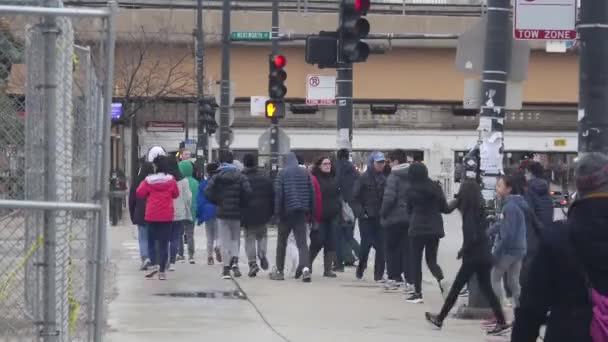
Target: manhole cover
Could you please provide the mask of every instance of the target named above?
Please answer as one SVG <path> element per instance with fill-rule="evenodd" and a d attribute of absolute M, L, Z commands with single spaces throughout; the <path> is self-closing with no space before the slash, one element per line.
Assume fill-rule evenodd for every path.
<path fill-rule="evenodd" d="M 248 298 L 244 292 L 238 290 L 230 291 L 215 291 L 190 291 L 180 292 L 160 293 L 155 295 L 160 296 L 181 298 L 195 298 L 218 299 L 234 299 L 245 300 Z"/>

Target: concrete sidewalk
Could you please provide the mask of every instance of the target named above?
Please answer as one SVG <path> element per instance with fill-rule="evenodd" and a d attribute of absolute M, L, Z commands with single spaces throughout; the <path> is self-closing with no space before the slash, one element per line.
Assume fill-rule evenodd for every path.
<path fill-rule="evenodd" d="M 187 341 L 216 340 L 241 342 L 276 341 L 315 341 L 319 342 L 352 341 L 387 341 L 393 339 L 404 339 L 415 342 L 449 341 L 454 342 L 505 341 L 509 338 L 487 338 L 478 321 L 447 320 L 442 331 L 433 331 L 423 318 L 424 311 L 437 311 L 443 303 L 438 288 L 426 274 L 424 284 L 425 304 L 419 305 L 407 303 L 402 293 L 386 293 L 373 282 L 355 280 L 354 269 L 347 269 L 347 273 L 340 273 L 338 280 L 319 277 L 322 266 L 319 261 L 315 264 L 312 283 L 307 284 L 291 279 L 281 282 L 270 281 L 266 272 L 253 279 L 248 279 L 244 256 L 240 265 L 245 276 L 234 281 L 219 279 L 221 265 L 206 266 L 205 250 L 198 250 L 198 265 L 178 263 L 176 272 L 169 272 L 167 281 L 144 279 L 143 272 L 137 270 L 139 262 L 134 227 L 115 227 L 112 233 L 112 255 L 119 268 L 117 278 L 118 298 L 110 305 L 108 341 L 124 342 L 135 341 Z M 454 275 L 458 262 L 453 258 L 460 243 L 457 235 L 450 229 L 451 239 L 446 241 L 440 250 L 440 261 L 449 279 Z M 192 294 L 199 291 L 204 294 L 215 293 L 219 298 L 186 298 L 159 296 L 159 294 L 176 292 Z M 269 259 L 273 265 L 277 238 L 271 237 L 269 243 Z M 197 247 L 205 247 L 203 229 L 196 228 Z M 232 293 L 242 293 L 248 300 L 233 298 Z M 224 292 L 230 297 L 224 299 Z"/>

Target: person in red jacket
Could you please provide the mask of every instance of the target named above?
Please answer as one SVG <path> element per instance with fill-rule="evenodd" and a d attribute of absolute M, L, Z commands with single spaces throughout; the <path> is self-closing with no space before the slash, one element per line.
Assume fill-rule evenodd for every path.
<path fill-rule="evenodd" d="M 145 221 L 149 223 L 151 238 L 157 244 L 159 271 L 158 275 L 160 280 L 166 280 L 165 272 L 169 256 L 168 248 L 171 235 L 171 224 L 173 220 L 174 214 L 173 200 L 179 196 L 179 192 L 176 180 L 169 173 L 169 162 L 166 156 L 159 156 L 154 161 L 157 173 L 148 176 L 139 186 L 136 192 L 138 198 L 146 199 Z"/>

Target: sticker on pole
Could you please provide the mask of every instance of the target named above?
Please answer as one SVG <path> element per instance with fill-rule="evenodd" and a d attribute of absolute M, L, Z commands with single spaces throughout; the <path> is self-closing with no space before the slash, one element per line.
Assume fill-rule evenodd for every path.
<path fill-rule="evenodd" d="M 518 40 L 544 40 L 559 41 L 572 40 L 576 39 L 576 0 L 515 0 L 514 19 L 514 38 Z"/>
<path fill-rule="evenodd" d="M 306 105 L 336 105 L 336 76 L 316 75 L 307 75 L 307 90 Z"/>

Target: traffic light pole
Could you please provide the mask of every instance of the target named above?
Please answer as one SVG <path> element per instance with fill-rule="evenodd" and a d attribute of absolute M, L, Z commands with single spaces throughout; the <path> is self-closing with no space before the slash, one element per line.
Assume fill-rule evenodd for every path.
<path fill-rule="evenodd" d="M 229 150 L 230 138 L 229 123 L 230 119 L 230 64 L 231 26 L 231 0 L 223 0 L 222 38 L 222 53 L 221 76 L 220 116 L 219 129 L 219 151 L 221 152 Z"/>
<path fill-rule="evenodd" d="M 270 141 L 271 159 L 270 157 L 271 164 L 271 168 L 270 172 L 273 177 L 277 174 L 279 167 L 279 122 L 278 118 L 274 117 L 271 120 Z M 279 0 L 273 0 L 272 5 L 271 39 L 272 49 L 272 54 L 275 55 L 279 53 Z"/>
<path fill-rule="evenodd" d="M 580 23 L 577 28 L 580 35 L 580 61 L 579 65 L 580 71 L 579 110 L 578 147 L 579 153 L 597 152 L 608 153 L 608 115 L 604 112 L 608 106 L 608 66 L 605 62 L 608 58 L 608 3 L 604 0 L 581 0 L 580 15 Z"/>
<path fill-rule="evenodd" d="M 204 43 L 203 20 L 203 7 L 202 0 L 197 0 L 197 18 L 196 41 L 196 70 L 197 92 L 197 130 L 196 173 L 197 179 L 202 179 L 205 161 L 207 161 L 207 155 L 209 140 L 206 121 L 202 110 L 202 106 L 200 105 L 204 95 Z"/>
<path fill-rule="evenodd" d="M 344 149 L 352 150 L 353 115 L 353 71 L 351 63 L 341 63 L 337 70 L 337 76 L 336 80 L 337 86 L 337 94 L 336 98 L 337 106 L 337 149 Z"/>
<path fill-rule="evenodd" d="M 487 16 L 486 39 L 484 49 L 484 66 L 482 80 L 482 104 L 480 110 L 479 138 L 480 148 L 480 168 L 482 187 L 482 192 L 487 215 L 493 215 L 497 209 L 495 187 L 498 177 L 503 174 L 503 158 L 504 142 L 503 137 L 508 74 L 511 52 L 512 33 L 510 29 L 510 18 L 511 10 L 509 1 L 501 0 L 488 0 L 487 7 Z M 490 312 L 488 303 L 482 295 L 476 280 L 472 278 L 469 284 L 469 305 L 460 311 L 460 316 L 470 318 L 484 317 Z"/>

